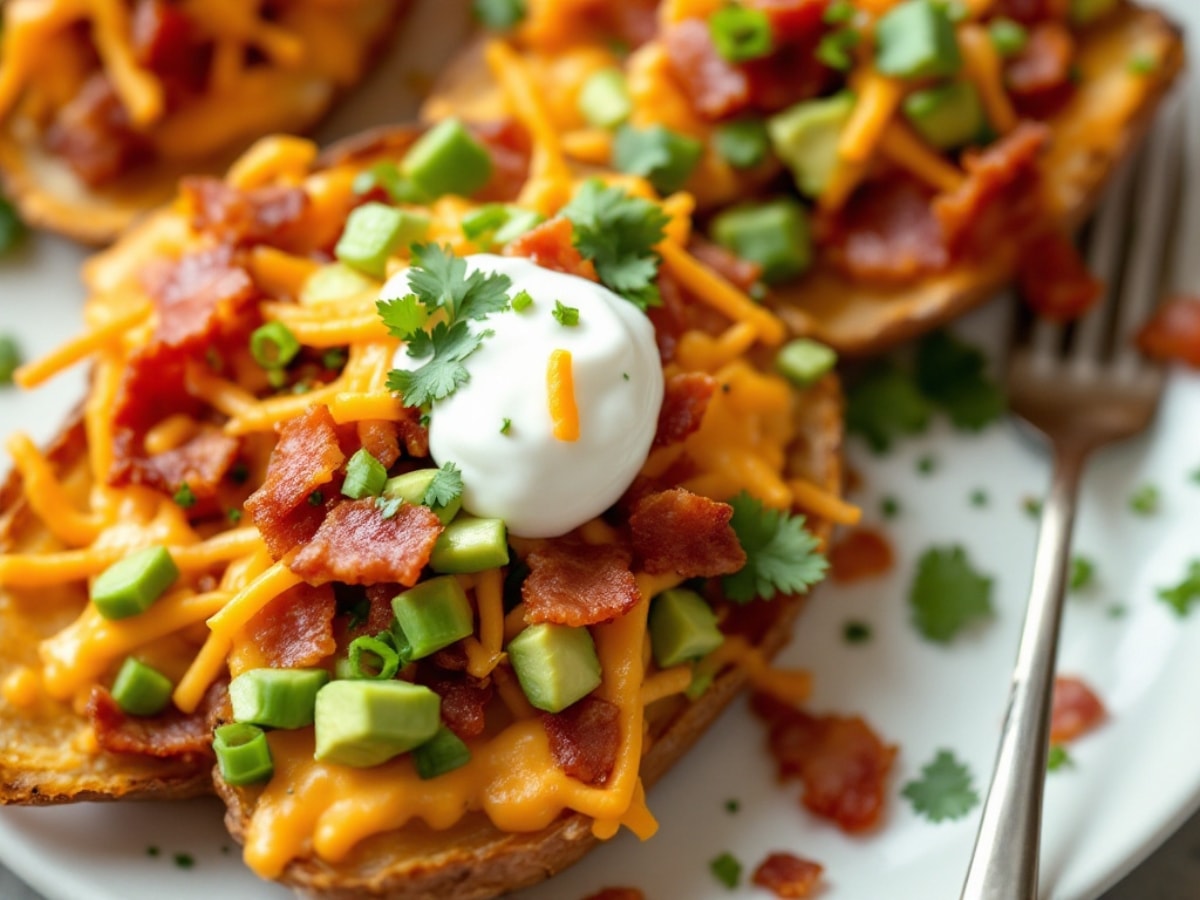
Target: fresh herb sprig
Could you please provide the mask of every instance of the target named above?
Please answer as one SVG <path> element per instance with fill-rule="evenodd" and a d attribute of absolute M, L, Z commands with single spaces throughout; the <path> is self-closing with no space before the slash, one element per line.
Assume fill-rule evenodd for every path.
<path fill-rule="evenodd" d="M 746 565 L 737 572 L 722 579 L 722 588 L 726 598 L 742 604 L 758 597 L 769 600 L 778 592 L 789 594 L 801 593 L 823 578 L 828 568 L 827 560 L 818 552 L 819 541 L 804 526 L 806 518 L 766 507 L 746 492 L 742 492 L 729 501 L 734 511 L 730 522 L 747 557 Z"/>

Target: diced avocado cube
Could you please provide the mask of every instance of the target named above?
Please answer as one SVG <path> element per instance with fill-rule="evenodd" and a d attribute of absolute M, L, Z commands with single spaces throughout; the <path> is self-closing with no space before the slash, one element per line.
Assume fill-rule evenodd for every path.
<path fill-rule="evenodd" d="M 229 691 L 234 721 L 274 728 L 289 729 L 300 728 L 312 724 L 315 699 L 319 690 L 329 681 L 329 673 L 323 669 L 314 668 L 292 669 L 258 668 L 241 673 L 230 682 Z"/>
<path fill-rule="evenodd" d="M 903 103 L 903 111 L 910 124 L 927 143 L 941 150 L 953 150 L 978 140 L 987 125 L 982 103 L 976 88 L 968 82 L 954 82 L 947 84 L 915 91 L 906 97 Z"/>
<path fill-rule="evenodd" d="M 766 158 L 771 145 L 766 122 L 756 118 L 735 120 L 718 125 L 713 132 L 713 145 L 720 157 L 735 169 L 747 169 L 760 165 Z"/>
<path fill-rule="evenodd" d="M 439 470 L 435 468 L 419 469 L 390 478 L 385 482 L 382 492 L 382 497 L 390 499 L 401 499 L 413 505 L 425 505 L 426 493 Z M 455 498 L 449 503 L 433 510 L 443 525 L 450 523 L 461 508 L 461 496 Z"/>
<path fill-rule="evenodd" d="M 402 246 L 420 240 L 429 228 L 429 216 L 372 202 L 362 205 L 351 212 L 334 251 L 336 258 L 344 264 L 377 279 L 382 279 L 386 274 L 387 259 Z"/>
<path fill-rule="evenodd" d="M 855 96 L 849 92 L 843 92 L 827 98 L 804 101 L 792 106 L 769 119 L 767 128 L 775 153 L 789 168 L 800 191 L 807 196 L 816 197 L 823 193 L 833 176 L 839 161 L 838 146 L 843 128 L 850 117 L 855 104 Z"/>
<path fill-rule="evenodd" d="M 392 602 L 397 623 L 411 647 L 412 659 L 421 659 L 473 633 L 473 610 L 462 588 L 453 576 L 443 576 L 427 580 L 395 597 Z"/>
<path fill-rule="evenodd" d="M 115 620 L 139 614 L 149 608 L 178 578 L 179 570 L 166 547 L 156 546 L 142 549 L 111 565 L 96 577 L 91 588 L 91 599 L 98 612 L 106 619 Z"/>
<path fill-rule="evenodd" d="M 502 246 L 514 240 L 544 221 L 545 217 L 535 210 L 527 209 L 518 206 L 510 205 L 508 220 L 496 230 L 492 237 L 494 244 Z"/>
<path fill-rule="evenodd" d="M 961 66 L 961 57 L 952 20 L 945 3 L 934 0 L 907 0 L 888 12 L 875 23 L 875 67 L 883 74 L 906 78 L 946 77 L 956 74 Z"/>
<path fill-rule="evenodd" d="M 121 709 L 127 714 L 137 716 L 153 716 L 165 709 L 170 701 L 173 685 L 170 679 L 156 669 L 133 657 L 128 657 L 122 665 L 113 683 L 111 695 Z"/>
<path fill-rule="evenodd" d="M 593 691 L 601 682 L 601 668 L 593 640 L 587 629 L 549 623 L 540 623 L 528 627 L 510 641 L 507 647 L 508 658 L 526 697 L 534 707 L 552 713 L 559 712 Z"/>
<path fill-rule="evenodd" d="M 401 174 L 432 200 L 450 193 L 467 198 L 485 186 L 492 175 L 492 161 L 488 149 L 473 137 L 464 125 L 456 119 L 446 119 L 435 126 L 415 142 L 406 154 L 400 166 Z"/>
<path fill-rule="evenodd" d="M 1071 0 L 1069 10 L 1070 19 L 1074 24 L 1081 25 L 1090 24 L 1107 15 L 1117 7 L 1119 0 Z"/>
<path fill-rule="evenodd" d="M 348 766 L 367 767 L 378 765 L 431 739 L 440 728 L 440 697 L 429 688 L 401 680 L 383 681 L 339 680 L 328 684 L 316 695 L 314 759 Z"/>
<path fill-rule="evenodd" d="M 703 155 L 704 144 L 696 138 L 655 125 L 639 128 L 626 124 L 617 130 L 613 144 L 613 165 L 620 172 L 645 177 L 662 196 L 682 189 Z"/>
<path fill-rule="evenodd" d="M 786 197 L 759 204 L 744 204 L 724 211 L 713 219 L 711 229 L 712 238 L 741 258 L 759 264 L 762 268 L 762 280 L 770 284 L 780 283 L 798 276 L 807 270 L 812 260 L 811 238 L 807 213 L 799 203 Z"/>
<path fill-rule="evenodd" d="M 378 285 L 343 263 L 332 263 L 319 268 L 306 279 L 300 293 L 299 301 L 301 305 L 316 304 L 327 302 L 344 301 L 368 291 L 378 294 Z"/>
<path fill-rule="evenodd" d="M 659 668 L 666 668 L 705 656 L 723 643 L 724 637 L 717 625 L 716 615 L 706 601 L 693 591 L 682 589 L 671 589 L 656 596 L 649 611 L 648 626 L 654 659 Z"/>
<path fill-rule="evenodd" d="M 808 338 L 797 338 L 784 345 L 778 352 L 775 362 L 776 369 L 798 387 L 807 387 L 812 385 L 833 368 L 837 361 L 837 353 L 826 345 Z"/>
<path fill-rule="evenodd" d="M 435 572 L 451 574 L 463 574 L 483 571 L 505 565 L 509 562 L 506 526 L 501 518 L 478 518 L 463 516 L 448 525 L 438 539 L 432 552 L 430 566 Z"/>
<path fill-rule="evenodd" d="M 443 725 L 433 737 L 413 750 L 413 761 L 421 779 L 428 780 L 459 768 L 469 762 L 471 755 L 469 748 L 461 739 Z"/>

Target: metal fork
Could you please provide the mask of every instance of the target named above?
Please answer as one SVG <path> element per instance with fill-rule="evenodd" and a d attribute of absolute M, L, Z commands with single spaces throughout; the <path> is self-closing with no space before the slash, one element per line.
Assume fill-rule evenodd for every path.
<path fill-rule="evenodd" d="M 1109 287 L 1102 302 L 1069 332 L 1044 320 L 1033 325 L 1032 334 L 1014 340 L 1006 379 L 1013 413 L 1048 440 L 1053 455 L 1053 477 L 1041 518 L 1032 582 L 993 775 L 961 900 L 1031 900 L 1036 897 L 1043 786 L 1047 761 L 1053 681 L 1071 535 L 1081 474 L 1089 454 L 1100 446 L 1140 433 L 1154 417 L 1163 383 L 1162 370 L 1141 358 L 1131 339 L 1160 297 L 1165 247 L 1175 203 L 1183 137 L 1182 108 L 1165 111 L 1138 165 L 1125 166 L 1095 219 L 1088 255 L 1089 264 Z"/>

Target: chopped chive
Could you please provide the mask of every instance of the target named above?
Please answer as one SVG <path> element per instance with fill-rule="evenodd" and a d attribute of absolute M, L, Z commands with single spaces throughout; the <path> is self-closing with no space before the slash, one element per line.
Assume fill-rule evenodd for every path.
<path fill-rule="evenodd" d="M 195 865 L 195 860 L 193 856 L 187 853 L 176 853 L 173 857 L 174 864 L 179 868 L 185 870 L 192 869 Z"/>
<path fill-rule="evenodd" d="M 525 0 L 472 0 L 472 15 L 482 25 L 490 30 L 501 31 L 509 30 L 518 24 L 524 19 L 526 12 Z"/>
<path fill-rule="evenodd" d="M 594 72 L 584 83 L 578 95 L 578 107 L 585 120 L 594 127 L 606 129 L 616 128 L 630 117 L 633 107 L 623 71 L 617 68 L 608 68 Z"/>
<path fill-rule="evenodd" d="M 183 481 L 173 496 L 173 502 L 182 509 L 190 509 L 196 504 L 197 498 L 187 482 Z"/>
<path fill-rule="evenodd" d="M 122 711 L 130 715 L 142 717 L 156 715 L 168 705 L 174 687 L 170 679 L 156 669 L 133 657 L 127 657 L 119 670 L 111 690 L 112 697 Z"/>
<path fill-rule="evenodd" d="M 401 659 L 395 648 L 377 637 L 361 636 L 354 639 L 348 647 L 348 656 L 350 677 L 358 679 L 387 680 L 395 676 L 401 665 Z"/>
<path fill-rule="evenodd" d="M 227 519 L 232 524 L 238 524 L 242 519 L 244 514 L 242 510 L 237 508 L 230 508 L 227 512 Z"/>
<path fill-rule="evenodd" d="M 1049 748 L 1047 756 L 1047 772 L 1053 772 L 1058 771 L 1064 768 L 1070 768 L 1075 766 L 1074 761 L 1065 747 L 1060 744 L 1052 744 Z"/>
<path fill-rule="evenodd" d="M 512 420 L 508 417 L 504 417 L 499 431 L 500 434 L 506 435 L 511 431 Z"/>
<path fill-rule="evenodd" d="M 717 10 L 709 17 L 709 31 L 714 46 L 720 56 L 728 62 L 739 63 L 767 56 L 773 51 L 774 42 L 770 18 L 763 10 L 731 5 Z"/>
<path fill-rule="evenodd" d="M 970 506 L 977 508 L 983 508 L 989 505 L 990 499 L 986 491 L 978 488 L 972 491 L 969 498 Z"/>
<path fill-rule="evenodd" d="M 711 872 L 718 882 L 730 890 L 735 889 L 741 881 L 742 865 L 730 852 L 725 852 L 710 861 L 709 866 Z"/>
<path fill-rule="evenodd" d="M 718 154 L 735 169 L 748 169 L 758 165 L 765 160 L 770 147 L 770 142 L 765 121 L 758 119 L 741 119 L 718 125 L 713 134 L 713 145 Z"/>
<path fill-rule="evenodd" d="M 775 368 L 797 387 L 810 387 L 836 366 L 837 353 L 826 345 L 808 338 L 796 338 L 784 345 L 778 352 L 775 362 Z"/>
<path fill-rule="evenodd" d="M 387 480 L 387 471 L 380 461 L 364 448 L 359 448 L 347 463 L 345 480 L 341 490 L 342 495 L 354 499 L 361 499 L 367 497 L 378 497 L 382 491 Z"/>
<path fill-rule="evenodd" d="M 740 810 L 740 801 L 735 798 L 729 798 L 724 803 L 724 809 L 731 814 L 737 814 Z"/>
<path fill-rule="evenodd" d="M 1073 592 L 1081 591 L 1091 586 L 1095 576 L 1095 563 L 1089 558 L 1077 555 L 1071 558 L 1069 572 L 1068 589 Z"/>
<path fill-rule="evenodd" d="M 930 475 L 935 471 L 937 464 L 936 458 L 931 455 L 924 455 L 918 459 L 916 466 L 917 472 L 922 475 Z"/>
<path fill-rule="evenodd" d="M 861 41 L 861 33 L 855 29 L 847 28 L 829 33 L 823 36 L 818 44 L 814 55 L 819 61 L 828 67 L 840 72 L 847 72 L 853 67 L 854 61 L 853 51 Z"/>
<path fill-rule="evenodd" d="M 260 727 L 246 723 L 229 723 L 216 728 L 214 732 L 213 747 L 222 779 L 231 786 L 240 786 L 268 780 L 274 772 L 273 761 L 265 733 Z"/>
<path fill-rule="evenodd" d="M 315 490 L 309 494 L 307 501 L 310 506 L 321 506 L 324 502 L 324 493 L 320 490 Z"/>
<path fill-rule="evenodd" d="M 897 498 L 889 495 L 882 498 L 880 506 L 881 514 L 885 520 L 890 520 L 895 518 L 899 515 L 901 507 Z"/>
<path fill-rule="evenodd" d="M 1152 515 L 1158 511 L 1160 503 L 1160 492 L 1155 485 L 1147 483 L 1140 486 L 1130 497 L 1129 502 L 1130 509 L 1137 514 L 1145 516 Z"/>
<path fill-rule="evenodd" d="M 533 304 L 533 298 L 527 291 L 522 290 L 512 297 L 511 304 L 512 310 L 516 312 L 520 312 L 526 309 Z"/>
<path fill-rule="evenodd" d="M 988 24 L 988 31 L 991 42 L 997 53 L 1003 58 L 1009 58 L 1022 52 L 1026 47 L 1028 40 L 1028 32 L 1025 27 L 1011 19 L 1001 17 L 993 20 Z"/>
<path fill-rule="evenodd" d="M 264 369 L 277 370 L 284 368 L 291 362 L 300 350 L 300 343 L 286 325 L 276 320 L 260 326 L 251 334 L 250 343 L 251 354 L 256 363 Z"/>
<path fill-rule="evenodd" d="M 846 642 L 852 644 L 856 644 L 868 642 L 872 636 L 872 628 L 866 623 L 858 621 L 848 621 L 843 627 L 843 637 Z"/>
<path fill-rule="evenodd" d="M 12 384 L 14 373 L 21 364 L 22 360 L 19 346 L 15 338 L 10 335 L 0 335 L 0 385 L 6 386 Z"/>
<path fill-rule="evenodd" d="M 1043 501 L 1039 498 L 1031 496 L 1026 496 L 1022 502 L 1022 509 L 1026 514 L 1035 519 L 1041 516 L 1043 505 Z"/>
<path fill-rule="evenodd" d="M 561 301 L 556 300 L 554 309 L 551 314 L 559 324 L 565 327 L 574 327 L 578 325 L 580 317 L 578 308 L 565 306 Z"/>

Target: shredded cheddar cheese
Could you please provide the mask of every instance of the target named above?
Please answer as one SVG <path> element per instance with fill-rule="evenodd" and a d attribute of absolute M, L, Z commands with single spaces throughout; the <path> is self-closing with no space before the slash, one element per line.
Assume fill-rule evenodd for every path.
<path fill-rule="evenodd" d="M 550 355 L 547 367 L 547 388 L 549 412 L 553 423 L 553 435 L 557 440 L 569 442 L 578 440 L 580 434 L 579 413 L 576 403 L 571 352 L 566 350 L 556 349 Z"/>

